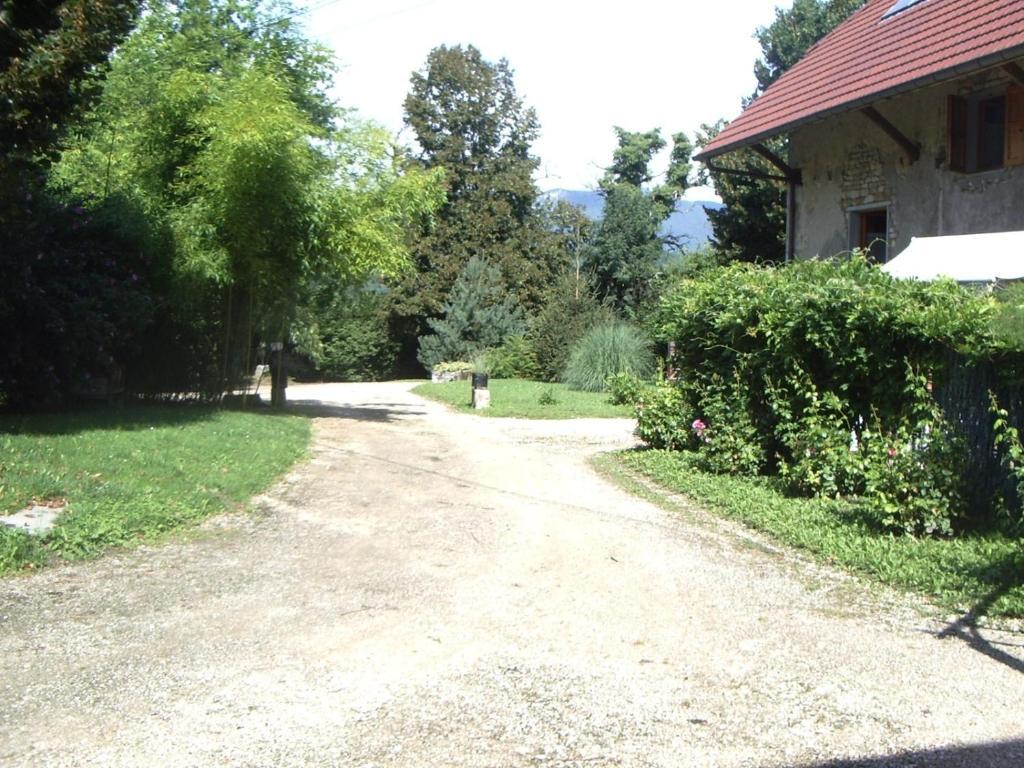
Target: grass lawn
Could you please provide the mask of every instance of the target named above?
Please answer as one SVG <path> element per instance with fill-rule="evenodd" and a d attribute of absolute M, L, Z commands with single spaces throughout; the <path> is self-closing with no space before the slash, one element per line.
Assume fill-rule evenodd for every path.
<path fill-rule="evenodd" d="M 231 411 L 189 406 L 139 406 L 52 414 L 0 416 L 0 513 L 8 514 L 34 501 L 67 500 L 67 508 L 51 533 L 35 537 L 0 525 L 0 573 L 40 565 L 53 558 L 82 559 L 97 556 L 107 549 L 150 540 L 242 502 L 267 487 L 305 453 L 310 437 L 310 424 L 305 417 L 253 411 Z"/>
<path fill-rule="evenodd" d="M 607 394 L 575 391 L 559 383 L 548 383 L 515 379 L 490 379 L 488 387 L 491 393 L 491 408 L 475 411 L 471 405 L 471 383 L 467 381 L 457 381 L 438 384 L 425 383 L 413 388 L 414 393 L 446 404 L 465 412 L 494 417 L 512 417 L 538 419 L 603 418 L 628 418 L 633 416 L 631 407 L 609 404 Z"/>
<path fill-rule="evenodd" d="M 600 457 L 595 466 L 607 475 L 635 492 L 635 477 L 647 478 L 663 488 L 684 495 L 706 508 L 770 534 L 783 543 L 804 549 L 826 561 L 869 576 L 884 583 L 926 595 L 944 609 L 998 617 L 1024 617 L 1024 541 L 1000 534 L 970 535 L 955 539 L 918 539 L 883 532 L 851 502 L 785 497 L 765 479 L 713 475 L 697 470 L 687 454 L 653 450 L 623 452 Z"/>

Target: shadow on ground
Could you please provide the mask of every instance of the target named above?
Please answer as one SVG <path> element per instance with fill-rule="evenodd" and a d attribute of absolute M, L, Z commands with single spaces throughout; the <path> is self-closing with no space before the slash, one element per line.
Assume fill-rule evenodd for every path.
<path fill-rule="evenodd" d="M 410 408 L 408 403 L 375 403 L 373 407 L 326 403 L 316 400 L 289 400 L 287 412 L 312 418 L 337 418 L 351 420 L 375 422 L 391 422 L 402 417 L 425 415 L 426 410 Z"/>
<path fill-rule="evenodd" d="M 132 431 L 147 429 L 151 427 L 182 425 L 209 419 L 218 411 L 215 407 L 190 403 L 168 404 L 137 404 L 122 406 L 111 406 L 107 405 L 63 411 L 21 413 L 0 412 L 0 434 L 16 435 L 20 434 L 37 435 L 71 435 L 89 431 L 106 430 Z"/>
<path fill-rule="evenodd" d="M 1011 591 L 1020 589 L 1024 579 L 1024 548 L 1021 551 L 1008 556 L 988 569 L 998 579 L 996 587 L 961 617 L 950 623 L 936 635 L 940 638 L 955 638 L 964 642 L 974 650 L 1019 673 L 1024 674 L 1024 643 L 1016 644 L 997 643 L 985 638 L 980 632 L 977 625 L 978 618 L 985 616 L 996 602 Z M 1022 727 L 1024 727 L 1024 702 L 1022 702 Z M 1016 655 L 1004 649 L 1011 647 L 1017 651 Z M 1024 767 L 1024 755 L 1017 765 Z"/>
<path fill-rule="evenodd" d="M 822 762 L 793 764 L 790 768 L 1021 768 L 1024 764 L 1024 739 L 1012 740 L 906 752 L 876 757 L 853 759 L 839 759 Z"/>

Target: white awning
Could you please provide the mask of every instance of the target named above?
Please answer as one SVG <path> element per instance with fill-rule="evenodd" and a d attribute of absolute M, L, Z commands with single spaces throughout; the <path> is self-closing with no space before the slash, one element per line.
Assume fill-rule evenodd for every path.
<path fill-rule="evenodd" d="M 915 237 L 904 251 L 882 266 L 882 269 L 894 277 L 923 280 L 932 280 L 946 276 L 960 282 L 991 282 L 1024 278 L 1024 231 L 1009 232 L 933 237 Z"/>

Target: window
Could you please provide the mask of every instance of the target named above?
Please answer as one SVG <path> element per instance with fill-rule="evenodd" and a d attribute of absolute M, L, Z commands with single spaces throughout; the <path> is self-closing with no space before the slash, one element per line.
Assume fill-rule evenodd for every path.
<path fill-rule="evenodd" d="M 994 170 L 1009 165 L 1024 165 L 1024 87 L 1012 86 L 1005 93 L 976 95 L 968 97 L 950 96 L 948 109 L 949 125 L 949 166 L 951 170 L 966 173 Z"/>
<path fill-rule="evenodd" d="M 876 263 L 883 263 L 887 260 L 888 228 L 888 216 L 886 208 L 859 210 L 851 212 L 850 231 L 851 248 L 865 251 L 869 259 Z"/>
<path fill-rule="evenodd" d="M 897 0 L 886 12 L 882 17 L 883 20 L 891 17 L 923 1 L 921 0 Z"/>
<path fill-rule="evenodd" d="M 978 171 L 990 170 L 1002 167 L 1004 158 L 1006 99 L 1000 96 L 979 101 L 976 110 L 977 133 L 976 138 L 976 167 Z"/>

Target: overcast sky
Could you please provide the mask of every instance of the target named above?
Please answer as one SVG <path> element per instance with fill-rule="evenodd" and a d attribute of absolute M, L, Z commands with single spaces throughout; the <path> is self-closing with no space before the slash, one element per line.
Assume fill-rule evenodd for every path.
<path fill-rule="evenodd" d="M 542 160 L 537 180 L 541 188 L 593 189 L 615 146 L 614 124 L 633 131 L 660 127 L 665 138 L 682 129 L 691 135 L 701 123 L 738 115 L 742 99 L 754 90 L 753 64 L 759 53 L 753 30 L 772 21 L 776 6 L 788 7 L 792 0 L 628 0 L 624 2 L 585 2 L 581 0 L 373 0 L 304 0 L 313 9 L 306 18 L 308 32 L 334 50 L 342 67 L 334 92 L 341 102 L 396 133 L 402 130 L 402 106 L 412 71 L 422 68 L 430 50 L 437 45 L 474 44 L 491 62 L 505 56 L 514 70 L 517 91 L 538 113 L 542 133 L 533 150 Z M 708 199 L 703 189 L 690 197 Z M 407 130 L 400 135 L 405 142 L 413 141 Z"/>

